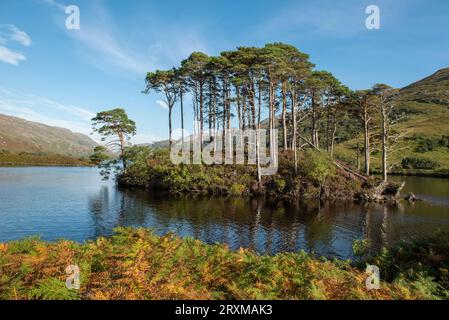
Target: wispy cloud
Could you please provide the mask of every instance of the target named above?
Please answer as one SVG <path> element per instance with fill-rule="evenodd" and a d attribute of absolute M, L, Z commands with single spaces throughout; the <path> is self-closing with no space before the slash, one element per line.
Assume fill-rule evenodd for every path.
<path fill-rule="evenodd" d="M 322 0 L 311 2 L 301 2 L 281 8 L 255 27 L 253 32 L 262 35 L 275 35 L 287 33 L 296 33 L 300 31 L 302 35 L 310 34 L 323 36 L 327 35 L 334 36 L 341 36 L 352 35 L 363 30 L 364 26 L 364 11 L 362 3 L 358 3 L 356 6 L 352 5 L 349 6 L 347 2 L 339 2 Z"/>
<path fill-rule="evenodd" d="M 86 134 L 90 134 L 91 130 L 90 123 L 90 119 L 96 114 L 84 108 L 64 104 L 45 97 L 28 94 L 20 94 L 0 87 L 0 112 L 28 120 L 42 123 L 53 126 L 57 126 L 66 128 L 72 131 Z M 55 109 L 61 113 L 61 117 L 54 116 Z"/>
<path fill-rule="evenodd" d="M 258 24 L 253 29 L 251 33 L 255 36 L 265 37 L 290 35 L 292 37 L 300 39 L 309 36 L 320 39 L 325 38 L 340 38 L 356 36 L 367 32 L 365 21 L 367 17 L 366 11 L 366 7 L 373 3 L 367 0 L 357 1 L 347 1 L 318 0 L 314 1 L 299 1 L 286 6 L 281 6 Z M 393 1 L 383 0 L 379 0 L 374 3 L 380 8 L 382 30 L 386 25 L 391 28 L 396 24 L 400 24 L 402 16 L 408 7 L 418 0 L 399 0 Z"/>
<path fill-rule="evenodd" d="M 29 35 L 25 32 L 21 30 L 14 25 L 8 24 L 2 24 L 0 27 L 0 61 L 10 64 L 14 65 L 18 65 L 22 61 L 26 61 L 26 57 L 23 53 L 11 49 L 5 46 L 13 42 L 14 42 L 26 47 L 29 47 L 31 44 L 31 39 Z"/>
<path fill-rule="evenodd" d="M 29 94 L 20 94 L 0 87 L 0 113 L 18 117 L 30 121 L 42 123 L 51 126 L 55 126 L 68 129 L 72 131 L 89 135 L 97 142 L 101 143 L 101 137 L 97 134 L 90 135 L 92 131 L 91 124 L 91 120 L 96 114 L 85 108 L 64 104 L 45 97 Z M 139 133 L 130 140 L 135 144 L 151 143 L 163 139 L 159 136 L 149 133 Z M 55 115 L 55 111 L 60 111 L 59 116 Z"/>
<path fill-rule="evenodd" d="M 55 0 L 42 0 L 40 1 L 48 5 L 56 8 L 61 11 L 65 12 L 66 6 L 60 2 Z"/>
<path fill-rule="evenodd" d="M 69 105 L 65 105 L 58 102 L 53 101 L 47 98 L 38 96 L 33 96 L 34 98 L 35 104 L 38 104 L 50 106 L 60 110 L 61 111 L 68 113 L 86 121 L 90 121 L 95 115 L 96 114 L 84 108 Z"/>
<path fill-rule="evenodd" d="M 22 45 L 27 47 L 31 45 L 31 39 L 29 35 L 25 32 L 21 30 L 14 25 L 10 24 L 4 24 L 0 25 L 0 43 L 5 44 L 11 41 L 17 42 L 21 44 Z"/>
<path fill-rule="evenodd" d="M 13 51 L 9 49 L 6 47 L 0 45 L 0 61 L 2 61 L 6 63 L 14 65 L 18 65 L 20 61 L 22 61 L 26 60 L 26 57 L 22 53 Z"/>
<path fill-rule="evenodd" d="M 151 70 L 166 68 L 171 68 L 193 51 L 202 51 L 207 52 L 207 47 L 201 36 L 194 29 L 161 21 L 156 22 L 154 18 L 145 30 L 126 30 L 129 26 L 120 25 L 120 21 L 116 20 L 105 6 L 99 2 L 92 2 L 91 6 L 84 6 L 82 10 L 82 22 L 79 30 L 63 30 L 66 34 L 76 42 L 78 51 L 94 65 L 108 74 L 124 71 L 129 74 L 141 77 Z M 44 3 L 59 10 L 64 11 L 65 6 L 62 2 L 54 0 L 40 0 Z M 163 35 L 158 30 L 164 30 Z"/>
<path fill-rule="evenodd" d="M 84 24 L 82 28 L 76 32 L 69 33 L 71 36 L 82 44 L 88 51 L 90 59 L 96 64 L 103 67 L 105 64 L 120 68 L 135 74 L 143 75 L 150 69 L 150 62 L 139 54 L 127 49 L 117 38 L 106 31 L 96 26 L 89 26 Z"/>
<path fill-rule="evenodd" d="M 156 103 L 158 106 L 166 110 L 168 110 L 168 106 L 166 102 L 162 100 L 157 100 Z"/>

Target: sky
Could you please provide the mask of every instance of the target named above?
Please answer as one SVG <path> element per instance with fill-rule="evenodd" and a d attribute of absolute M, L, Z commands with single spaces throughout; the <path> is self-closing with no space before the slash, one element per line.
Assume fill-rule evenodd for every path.
<path fill-rule="evenodd" d="M 118 107 L 124 108 L 131 119 L 136 121 L 138 134 L 133 138 L 132 143 L 144 143 L 168 138 L 168 111 L 160 94 L 143 94 L 146 72 L 176 66 L 193 51 L 201 51 L 212 55 L 241 46 L 260 46 L 272 42 L 284 42 L 295 46 L 301 51 L 309 54 L 317 69 L 330 71 L 343 83 L 353 89 L 365 89 L 376 83 L 386 83 L 395 87 L 403 87 L 449 65 L 449 0 L 342 0 L 288 1 L 248 0 L 244 1 L 214 0 L 167 1 L 141 0 L 0 0 L 0 113 L 11 115 L 88 134 L 92 133 L 90 120 L 97 112 Z M 80 29 L 67 29 L 65 8 L 69 5 L 77 5 L 80 12 Z M 380 29 L 369 29 L 364 25 L 368 15 L 365 11 L 368 5 L 376 5 L 380 11 Z M 180 119 L 175 111 L 174 127 L 180 127 Z M 187 107 L 186 124 L 194 120 Z"/>

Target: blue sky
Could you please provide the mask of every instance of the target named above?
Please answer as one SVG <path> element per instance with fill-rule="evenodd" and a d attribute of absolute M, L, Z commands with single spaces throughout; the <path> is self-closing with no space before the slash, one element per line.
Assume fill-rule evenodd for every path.
<path fill-rule="evenodd" d="M 137 122 L 138 134 L 133 141 L 139 143 L 167 137 L 167 111 L 160 102 L 163 97 L 153 94 L 148 96 L 141 93 L 144 87 L 144 78 L 147 71 L 175 66 L 193 51 L 202 51 L 211 55 L 240 46 L 262 46 L 266 43 L 278 41 L 289 43 L 308 53 L 318 69 L 328 70 L 352 89 L 367 88 L 380 81 L 398 87 L 404 86 L 449 65 L 449 0 L 402 0 L 306 1 L 211 1 L 68 0 L 0 0 L 0 112 L 53 125 L 65 127 L 77 132 L 90 133 L 90 119 L 96 112 L 119 106 L 126 109 L 130 117 Z M 81 23 L 79 30 L 66 30 L 64 6 L 72 4 L 79 6 Z M 368 30 L 365 26 L 365 8 L 372 3 L 380 8 L 381 30 Z M 175 116 L 174 121 L 179 126 L 179 119 Z M 186 121 L 192 120 L 190 111 Z"/>

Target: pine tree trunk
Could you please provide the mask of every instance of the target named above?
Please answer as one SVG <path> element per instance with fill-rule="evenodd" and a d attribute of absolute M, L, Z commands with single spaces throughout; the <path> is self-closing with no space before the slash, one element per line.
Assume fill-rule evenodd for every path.
<path fill-rule="evenodd" d="M 330 156 L 333 157 L 334 149 L 335 138 L 337 129 L 337 122 L 336 115 L 334 115 L 333 124 L 333 126 L 331 135 L 330 140 L 331 138 L 330 145 Z"/>
<path fill-rule="evenodd" d="M 251 124 L 253 129 L 257 128 L 256 127 L 256 114 L 255 97 L 255 85 L 253 80 L 251 83 L 252 92 L 251 93 Z"/>
<path fill-rule="evenodd" d="M 385 106 L 381 106 L 382 110 L 381 115 L 382 119 L 381 120 L 382 131 L 381 135 L 382 145 L 382 169 L 383 181 L 386 182 L 388 178 L 387 175 L 387 116 L 385 108 Z"/>
<path fill-rule="evenodd" d="M 370 174 L 370 144 L 369 125 L 369 121 L 368 117 L 367 110 L 364 110 L 364 145 L 365 169 L 365 173 L 368 177 Z"/>
<path fill-rule="evenodd" d="M 282 84 L 282 92 L 283 106 L 282 115 L 283 135 L 283 149 L 286 150 L 287 150 L 287 130 L 286 117 L 287 109 L 286 90 L 286 84 L 285 80 Z"/>
<path fill-rule="evenodd" d="M 257 173 L 259 185 L 261 183 L 261 179 L 260 160 L 260 138 L 259 134 L 261 118 L 261 86 L 259 81 L 258 96 L 258 110 L 257 121 L 256 140 L 256 153 Z"/>
<path fill-rule="evenodd" d="M 298 161 L 297 157 L 296 136 L 297 129 L 296 116 L 296 103 L 295 94 L 292 93 L 292 118 L 293 124 L 292 143 L 292 148 L 294 152 L 294 160 L 295 170 L 295 174 L 297 174 L 298 170 Z"/>
<path fill-rule="evenodd" d="M 172 106 L 169 105 L 169 149 L 171 152 L 172 144 Z"/>
<path fill-rule="evenodd" d="M 204 122 L 203 111 L 204 113 L 203 104 L 203 83 L 200 83 L 200 89 L 199 98 L 200 100 L 199 102 L 200 106 L 199 104 L 200 111 L 199 109 L 200 121 L 200 126 L 199 130 L 200 138 L 200 149 L 202 152 L 203 144 L 203 134 Z"/>
<path fill-rule="evenodd" d="M 184 118 L 183 101 L 183 90 L 181 87 L 180 96 L 180 103 L 181 119 L 182 139 L 182 143 L 184 143 Z"/>
<path fill-rule="evenodd" d="M 124 172 L 125 170 L 126 172 L 127 165 L 126 167 L 125 150 L 125 139 L 122 133 L 120 132 L 117 133 L 120 142 L 120 146 L 121 158 Z"/>

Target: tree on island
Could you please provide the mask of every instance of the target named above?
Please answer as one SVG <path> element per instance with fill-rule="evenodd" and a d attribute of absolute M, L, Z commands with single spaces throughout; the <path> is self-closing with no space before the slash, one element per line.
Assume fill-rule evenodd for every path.
<path fill-rule="evenodd" d="M 180 62 L 180 66 L 163 71 L 159 70 L 147 73 L 145 94 L 154 91 L 164 94 L 169 111 L 169 144 L 172 145 L 172 112 L 176 103 L 180 103 L 181 128 L 184 128 L 184 101 L 187 96 L 192 99 L 191 109 L 195 123 L 194 132 L 200 136 L 202 150 L 204 140 L 217 143 L 221 140 L 225 145 L 225 129 L 231 129 L 231 122 L 235 122 L 235 126 L 242 130 L 248 129 L 273 129 L 280 128 L 281 145 L 284 151 L 291 151 L 294 159 L 294 171 L 298 173 L 298 152 L 307 147 L 326 153 L 331 158 L 342 156 L 340 149 L 336 150 L 336 144 L 363 136 L 363 143 L 365 163 L 364 175 L 358 175 L 364 180 L 370 173 L 371 155 L 377 142 L 382 146 L 382 170 L 385 181 L 387 173 L 393 164 L 388 163 L 388 155 L 400 137 L 392 126 L 398 122 L 393 103 L 394 90 L 388 86 L 378 85 L 369 90 L 353 92 L 329 72 L 315 69 L 314 64 L 309 61 L 309 56 L 290 45 L 276 42 L 267 44 L 262 47 L 239 47 L 234 50 L 224 51 L 216 56 L 209 56 L 200 52 L 195 52 Z M 259 155 L 259 137 L 256 137 L 257 179 L 261 183 Z M 248 142 L 242 137 L 237 142 L 243 150 L 249 148 Z M 270 130 L 269 144 L 274 151 L 273 144 L 276 138 Z M 340 161 L 336 165 L 353 172 Z M 230 152 L 225 156 L 233 157 L 231 148 L 226 148 Z M 210 132 L 203 136 L 206 124 Z"/>
<path fill-rule="evenodd" d="M 102 136 L 101 140 L 106 142 L 104 148 L 113 151 L 119 151 L 119 159 L 122 163 L 123 170 L 126 171 L 127 164 L 126 163 L 126 156 L 125 151 L 126 147 L 129 143 L 130 138 L 136 134 L 136 125 L 134 121 L 129 119 L 124 109 L 120 108 L 116 108 L 108 111 L 99 112 L 92 120 L 93 132 L 96 132 Z"/>
<path fill-rule="evenodd" d="M 146 79 L 146 88 L 143 92 L 147 94 L 152 90 L 165 94 L 165 102 L 168 108 L 169 128 L 169 147 L 171 150 L 172 142 L 172 111 L 174 106 L 178 99 L 178 96 L 183 89 L 179 89 L 179 83 L 177 77 L 178 73 L 173 69 L 165 71 L 157 70 L 154 72 L 148 72 Z"/>
<path fill-rule="evenodd" d="M 373 86 L 372 90 L 377 99 L 376 101 L 377 111 L 379 112 L 380 120 L 380 131 L 382 154 L 382 171 L 383 181 L 387 183 L 388 177 L 388 171 L 398 163 L 389 163 L 390 154 L 394 151 L 400 150 L 394 147 L 408 132 L 397 132 L 394 128 L 395 125 L 404 118 L 404 115 L 395 113 L 395 108 L 394 97 L 397 93 L 397 90 L 385 84 L 377 84 Z"/>
<path fill-rule="evenodd" d="M 89 158 L 91 163 L 96 164 L 94 165 L 99 165 L 102 163 L 111 159 L 111 155 L 109 154 L 107 149 L 105 146 L 99 145 L 94 148 L 93 153 Z"/>

